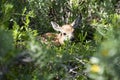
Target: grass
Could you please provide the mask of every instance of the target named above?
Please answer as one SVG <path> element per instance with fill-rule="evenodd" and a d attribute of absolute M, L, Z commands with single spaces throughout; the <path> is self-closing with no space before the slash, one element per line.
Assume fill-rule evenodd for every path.
<path fill-rule="evenodd" d="M 38 5 L 35 3 L 30 6 L 26 5 L 28 7 L 24 8 L 21 8 L 20 12 L 23 11 L 23 13 L 19 13 L 19 15 L 16 14 L 18 12 L 15 12 L 15 17 L 13 11 L 16 10 L 20 11 L 14 7 L 14 3 L 8 4 L 4 1 L 0 3 L 4 3 L 4 7 L 0 7 L 3 11 L 0 11 L 1 19 L 0 26 L 3 28 L 0 28 L 0 42 L 1 40 L 0 47 L 0 74 L 0 79 L 3 80 L 59 80 L 86 80 L 95 79 L 99 80 L 104 79 L 102 80 L 117 79 L 119 76 L 119 32 L 119 24 L 120 16 L 116 13 L 114 12 L 114 6 L 111 1 L 112 0 L 100 1 L 94 2 L 94 0 L 90 1 L 83 1 L 85 0 L 81 1 L 80 5 L 71 5 L 71 14 L 74 17 L 70 16 L 71 22 L 73 19 L 77 14 L 81 13 L 83 17 L 82 22 L 80 25 L 81 27 L 74 29 L 76 30 L 75 34 L 76 38 L 76 41 L 72 43 L 66 42 L 65 41 L 65 45 L 57 46 L 53 45 L 50 41 L 50 46 L 41 42 L 43 41 L 39 40 L 35 39 L 40 35 L 37 34 L 42 34 L 48 32 L 54 32 L 50 24 L 51 19 L 50 19 L 49 15 L 52 15 L 53 19 L 58 21 L 57 22 L 62 24 L 62 20 L 59 16 L 63 15 L 64 14 L 58 11 L 64 8 L 62 4 L 61 7 L 56 7 L 58 3 L 56 1 L 55 5 L 51 1 L 50 5 L 46 5 L 47 2 L 42 1 L 41 5 Z M 12 25 L 9 25 L 9 21 L 11 21 Z M 52 14 L 51 9 L 52 11 L 57 13 L 53 14 Z M 56 19 L 61 19 L 60 21 Z M 32 10 L 33 11 L 28 11 L 28 10 Z M 109 8 L 109 7 L 113 7 L 113 8 Z M 110 68 L 106 67 L 110 66 Z M 6 12 L 6 14 L 3 13 Z M 44 14 L 39 14 L 42 13 Z"/>
<path fill-rule="evenodd" d="M 30 56 L 26 56 L 32 58 L 33 62 L 27 62 L 29 63 L 22 61 L 22 59 L 20 58 L 18 58 L 13 61 L 12 62 L 9 67 L 9 73 L 7 74 L 5 79 L 14 80 L 12 79 L 16 79 L 29 80 L 27 79 L 34 80 L 50 80 L 61 79 L 65 80 L 67 79 L 71 80 L 76 78 L 83 79 L 87 79 L 87 75 L 84 74 L 87 74 L 83 71 L 86 69 L 86 63 L 90 62 L 89 61 L 89 58 L 92 56 L 95 51 L 95 45 L 94 45 L 92 40 L 86 41 L 85 40 L 81 42 L 74 42 L 72 43 L 66 42 L 65 45 L 57 46 L 52 45 L 48 47 L 49 46 L 45 44 L 40 41 L 36 41 L 36 37 L 31 37 L 31 38 L 27 43 L 27 48 L 26 46 L 27 51 L 22 50 L 24 51 L 23 52 L 26 52 L 24 53 Z M 84 38 L 85 39 L 83 35 L 79 35 L 82 37 L 79 39 Z M 29 32 L 30 36 L 32 36 L 31 32 L 30 34 Z M 21 54 L 22 52 L 21 52 L 17 54 Z M 23 59 L 24 59 L 25 56 L 23 56 Z"/>

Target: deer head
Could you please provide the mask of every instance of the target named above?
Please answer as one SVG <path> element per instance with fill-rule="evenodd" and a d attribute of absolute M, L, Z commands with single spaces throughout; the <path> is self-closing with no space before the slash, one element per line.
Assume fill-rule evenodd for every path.
<path fill-rule="evenodd" d="M 61 28 L 56 22 L 51 21 L 51 22 L 53 29 L 60 32 L 58 36 L 58 37 L 60 44 L 64 44 L 64 41 L 74 41 L 74 30 L 77 26 L 78 28 L 78 26 L 81 21 L 81 15 L 79 15 L 77 19 L 76 19 L 70 24 L 63 25 Z"/>

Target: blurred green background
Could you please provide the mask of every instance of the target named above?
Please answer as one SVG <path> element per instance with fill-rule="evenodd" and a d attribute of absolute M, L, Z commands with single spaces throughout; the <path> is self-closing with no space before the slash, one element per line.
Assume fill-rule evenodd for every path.
<path fill-rule="evenodd" d="M 120 76 L 120 48 L 119 50 L 120 44 L 120 14 L 119 16 L 120 10 L 120 0 L 0 0 L 0 80 L 119 80 Z M 80 13 L 82 16 L 82 21 L 76 29 L 75 36 L 76 34 L 76 41 L 70 44 L 66 42 L 66 44 L 58 47 L 59 46 L 52 45 L 48 47 L 48 45 L 41 42 L 42 41 L 36 38 L 47 32 L 56 32 L 54 31 L 50 22 L 53 21 L 57 22 L 61 26 L 64 24 L 71 23 Z"/>

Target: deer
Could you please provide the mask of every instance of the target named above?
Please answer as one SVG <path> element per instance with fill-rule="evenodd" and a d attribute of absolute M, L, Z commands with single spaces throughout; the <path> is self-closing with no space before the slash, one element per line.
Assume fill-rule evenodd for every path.
<path fill-rule="evenodd" d="M 60 33 L 46 33 L 41 36 L 43 41 L 46 42 L 48 38 L 49 39 L 53 41 L 50 41 L 56 44 L 54 45 L 61 45 L 65 44 L 65 41 L 68 41 L 73 42 L 75 40 L 74 31 L 75 33 L 75 28 L 77 28 L 81 22 L 82 17 L 81 16 L 80 14 L 72 23 L 63 25 L 64 26 L 61 26 L 55 22 L 51 21 L 52 28 L 56 31 Z"/>

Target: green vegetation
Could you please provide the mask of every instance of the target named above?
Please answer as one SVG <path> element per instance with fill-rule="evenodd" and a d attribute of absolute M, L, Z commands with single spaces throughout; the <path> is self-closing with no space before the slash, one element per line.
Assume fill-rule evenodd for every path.
<path fill-rule="evenodd" d="M 119 0 L 0 0 L 0 80 L 119 80 L 120 76 L 120 48 L 119 50 L 120 44 L 120 33 L 119 29 L 120 21 L 120 16 L 118 11 L 119 9 Z M 72 43 L 66 42 L 66 44 L 61 46 L 49 45 L 42 43 L 42 41 L 37 39 L 42 34 L 48 32 L 56 32 L 52 28 L 50 22 L 54 21 L 60 24 L 60 25 L 72 22 L 80 13 L 82 16 L 82 22 L 78 25 L 81 26 L 77 28 L 75 33 L 76 37 L 76 41 Z"/>

